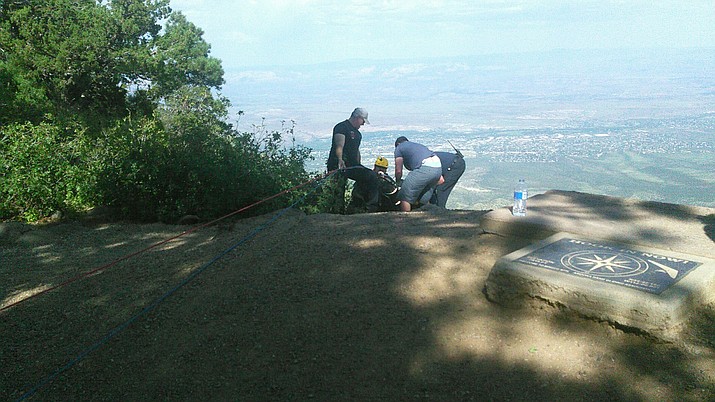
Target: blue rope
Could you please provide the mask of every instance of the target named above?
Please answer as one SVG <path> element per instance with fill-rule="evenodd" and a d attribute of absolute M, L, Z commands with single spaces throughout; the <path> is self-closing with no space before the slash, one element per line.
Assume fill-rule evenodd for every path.
<path fill-rule="evenodd" d="M 127 328 L 134 322 L 154 309 L 167 298 L 194 279 L 213 264 L 238 247 L 254 237 L 277 220 L 295 206 L 304 201 L 307 196 L 316 191 L 329 178 L 336 172 L 331 172 L 318 182 L 314 188 L 309 191 L 299 199 L 289 206 L 285 208 L 275 215 L 269 220 L 255 229 L 245 237 L 216 256 L 198 269 L 193 272 L 173 288 L 160 297 L 123 323 L 114 328 L 104 337 L 81 352 L 73 359 L 64 366 L 59 368 L 39 382 L 39 383 L 22 395 L 17 401 L 22 401 L 32 396 L 36 393 L 43 387 L 51 382 L 64 372 L 68 370 L 81 361 L 88 355 L 104 345 Z"/>

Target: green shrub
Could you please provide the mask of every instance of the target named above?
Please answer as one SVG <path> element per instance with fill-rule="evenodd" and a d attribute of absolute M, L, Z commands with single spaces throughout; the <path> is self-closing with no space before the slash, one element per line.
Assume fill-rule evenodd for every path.
<path fill-rule="evenodd" d="M 27 123 L 11 125 L 0 130 L 0 218 L 5 219 L 16 217 L 30 222 L 48 216 L 56 211 L 70 212 L 80 210 L 92 205 L 95 201 L 94 194 L 95 187 L 93 159 L 89 155 L 90 148 L 78 127 L 63 127 L 49 123 L 33 124 Z"/>
<path fill-rule="evenodd" d="M 104 131 L 102 136 L 98 139 L 99 157 L 102 161 L 97 181 L 98 194 L 102 204 L 119 208 L 124 217 L 141 220 L 153 220 L 157 218 L 157 204 L 160 190 L 157 186 L 163 165 L 167 164 L 166 150 L 168 142 L 164 130 L 152 118 L 142 118 L 135 121 L 127 119 L 117 122 L 115 126 Z"/>
<path fill-rule="evenodd" d="M 292 134 L 291 128 L 270 132 L 263 127 L 252 133 L 239 133 L 202 115 L 192 115 L 188 109 L 181 115 L 162 116 L 163 124 L 154 118 L 124 119 L 111 129 L 105 131 L 98 145 L 102 168 L 98 178 L 98 190 L 103 204 L 118 207 L 126 218 L 136 220 L 174 222 L 186 214 L 194 214 L 206 219 L 218 218 L 310 180 L 303 163 L 310 157 L 310 149 L 295 145 L 286 147 L 283 137 Z M 307 186 L 251 208 L 244 216 L 261 214 L 289 205 L 311 189 Z"/>

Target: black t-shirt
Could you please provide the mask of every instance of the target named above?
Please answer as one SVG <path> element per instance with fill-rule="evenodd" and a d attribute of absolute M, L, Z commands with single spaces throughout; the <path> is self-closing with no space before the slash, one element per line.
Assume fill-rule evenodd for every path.
<path fill-rule="evenodd" d="M 362 136 L 359 130 L 352 126 L 348 119 L 334 126 L 333 135 L 338 134 L 343 134 L 345 137 L 345 143 L 343 149 L 343 159 L 347 167 L 356 166 L 360 164 L 358 157 L 358 152 L 362 137 Z M 328 171 L 334 170 L 338 168 L 338 161 L 335 152 L 334 143 L 331 148 L 327 164 Z"/>

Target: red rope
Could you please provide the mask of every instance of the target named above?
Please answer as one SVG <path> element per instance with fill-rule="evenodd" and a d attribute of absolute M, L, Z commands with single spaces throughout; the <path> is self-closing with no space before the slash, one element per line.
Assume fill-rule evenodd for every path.
<path fill-rule="evenodd" d="M 109 263 L 96 268 L 71 278 L 54 286 L 50 287 L 32 295 L 0 308 L 0 312 L 7 310 L 21 303 L 63 287 L 84 278 L 88 277 L 113 266 L 120 262 L 131 258 L 190 233 L 194 232 L 211 225 L 217 222 L 237 214 L 270 200 L 292 191 L 316 181 L 321 180 L 331 175 L 335 172 L 335 170 L 280 192 L 262 200 L 256 202 L 224 216 L 216 219 L 204 224 L 194 227 L 179 234 L 154 244 L 136 252 L 121 257 Z"/>

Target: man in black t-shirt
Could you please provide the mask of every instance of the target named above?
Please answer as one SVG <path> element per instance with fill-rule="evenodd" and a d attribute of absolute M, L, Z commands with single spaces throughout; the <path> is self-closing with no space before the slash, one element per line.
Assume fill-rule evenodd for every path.
<path fill-rule="evenodd" d="M 350 178 L 357 181 L 360 177 L 351 177 L 353 172 L 348 168 L 361 166 L 361 157 L 359 148 L 362 140 L 362 135 L 359 130 L 365 123 L 369 124 L 367 110 L 358 107 L 354 109 L 349 119 L 342 121 L 333 127 L 332 145 L 327 163 L 327 169 L 329 172 L 337 169 L 342 169 L 339 173 L 335 175 L 332 184 L 331 182 L 332 201 L 329 212 L 340 213 L 345 213 L 345 188 L 347 183 L 346 178 Z"/>
<path fill-rule="evenodd" d="M 360 165 L 361 161 L 359 148 L 362 139 L 362 135 L 359 130 L 363 124 L 369 124 L 367 111 L 362 108 L 356 108 L 352 113 L 350 118 L 337 124 L 333 129 L 332 145 L 327 163 L 327 171 Z"/>

